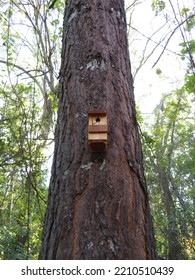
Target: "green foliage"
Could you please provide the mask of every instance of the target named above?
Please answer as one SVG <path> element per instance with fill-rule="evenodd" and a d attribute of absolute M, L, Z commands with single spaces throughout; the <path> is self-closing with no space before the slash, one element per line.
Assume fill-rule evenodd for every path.
<path fill-rule="evenodd" d="M 0 6 L 0 23 L 2 27 L 0 33 L 1 40 L 0 75 L 1 82 L 0 91 L 0 259 L 34 259 L 38 257 L 43 221 L 47 198 L 47 162 L 51 152 L 46 157 L 46 151 L 50 150 L 50 144 L 53 138 L 53 132 L 58 102 L 58 94 L 56 87 L 59 68 L 62 30 L 62 24 L 64 1 L 57 0 L 54 9 L 50 9 L 44 1 L 39 3 L 41 5 L 35 5 L 33 1 L 29 2 L 21 1 L 7 2 Z"/>
<path fill-rule="evenodd" d="M 177 251 L 175 258 L 182 259 L 194 259 L 195 235 L 194 215 L 195 205 L 194 186 L 195 182 L 194 169 L 195 156 L 194 147 L 194 128 L 195 130 L 193 111 L 193 104 L 189 94 L 182 89 L 165 96 L 155 110 L 155 122 L 151 128 L 146 123 L 142 133 L 142 137 L 145 159 L 145 167 L 150 196 L 150 203 L 153 216 L 154 222 L 158 253 L 160 258 L 169 259 L 172 251 L 173 256 L 173 250 Z M 174 247 L 172 239 L 177 243 L 177 249 Z"/>
<path fill-rule="evenodd" d="M 44 165 L 46 159 L 42 151 L 42 144 L 43 140 L 38 141 L 36 137 L 39 133 L 40 125 L 40 107 L 32 100 L 31 96 L 33 89 L 32 85 L 19 84 L 14 86 L 14 92 L 7 86 L 0 90 L 0 96 L 2 105 L 0 108 L 0 113 L 1 117 L 0 126 L 1 131 L 0 136 L 1 153 L 0 162 L 0 229 L 0 245 L 2 249 L 0 259 L 21 259 L 34 258 L 37 256 L 44 213 L 47 191 L 45 184 L 46 169 Z"/>
<path fill-rule="evenodd" d="M 158 15 L 158 13 L 165 9 L 166 5 L 165 1 L 157 0 L 153 0 L 152 3 L 152 8 L 156 15 Z"/>
<path fill-rule="evenodd" d="M 163 74 L 162 73 L 162 70 L 158 68 L 156 70 L 156 74 L 159 75 Z"/>
<path fill-rule="evenodd" d="M 189 53 L 190 52 L 191 54 L 195 53 L 195 40 L 189 40 L 191 41 L 181 43 L 181 44 L 179 45 L 183 47 L 181 51 L 182 54 L 184 55 Z"/>
<path fill-rule="evenodd" d="M 186 27 L 186 31 L 190 32 L 195 26 L 195 16 L 194 15 L 190 17 L 189 17 L 187 21 L 186 25 L 185 29 Z"/>
<path fill-rule="evenodd" d="M 147 179 L 149 187 L 151 205 L 154 221 L 158 253 L 160 258 L 167 259 L 173 258 L 176 259 L 195 259 L 195 234 L 194 213 L 195 209 L 194 188 L 195 183 L 194 168 L 195 157 L 194 146 L 194 132 L 195 128 L 194 121 L 194 99 L 193 95 L 195 92 L 195 64 L 194 60 L 195 44 L 193 37 L 195 22 L 195 18 L 193 9 L 193 5 L 189 2 L 188 7 L 175 5 L 174 1 L 153 1 L 153 9 L 156 15 L 162 16 L 172 28 L 165 45 L 165 49 L 174 34 L 180 35 L 181 41 L 180 45 L 181 49 L 180 57 L 185 60 L 186 76 L 185 74 L 182 88 L 164 96 L 154 112 L 155 116 L 155 120 L 152 126 L 145 125 L 142 133 Z"/>
<path fill-rule="evenodd" d="M 143 123 L 143 119 L 144 120 L 139 107 L 140 106 L 136 105 L 136 117 L 137 121 L 139 124 Z"/>
<path fill-rule="evenodd" d="M 181 12 L 181 16 L 186 17 L 187 17 L 188 13 L 190 10 L 189 8 L 182 8 Z"/>
<path fill-rule="evenodd" d="M 186 75 L 185 80 L 185 87 L 184 85 L 185 90 L 189 93 L 194 93 L 195 95 L 195 74 L 190 74 L 192 75 Z"/>

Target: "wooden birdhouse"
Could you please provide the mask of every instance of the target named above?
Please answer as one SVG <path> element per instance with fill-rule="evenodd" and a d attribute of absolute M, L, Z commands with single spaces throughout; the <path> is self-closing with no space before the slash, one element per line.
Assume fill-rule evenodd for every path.
<path fill-rule="evenodd" d="M 106 150 L 107 142 L 107 117 L 106 112 L 102 111 L 92 111 L 88 113 L 88 142 L 90 146 L 92 151 L 97 152 L 103 152 Z"/>

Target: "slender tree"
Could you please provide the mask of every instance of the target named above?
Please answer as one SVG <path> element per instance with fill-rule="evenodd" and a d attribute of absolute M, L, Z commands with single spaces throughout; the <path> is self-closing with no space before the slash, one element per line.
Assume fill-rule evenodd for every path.
<path fill-rule="evenodd" d="M 160 258 L 167 259 L 194 259 L 195 234 L 194 233 L 195 226 L 194 219 L 194 190 L 195 175 L 193 170 L 195 158 L 194 147 L 194 121 L 193 102 L 189 92 L 185 92 L 184 87 L 163 96 L 161 102 L 155 107 L 155 118 L 151 128 L 143 126 L 142 135 L 145 161 L 144 159 L 148 186 L 151 195 L 150 204 L 154 220 L 154 225 L 156 237 L 157 252 Z"/>
<path fill-rule="evenodd" d="M 131 71 L 126 33 L 126 21 L 123 0 L 92 0 L 77 1 L 69 0 L 66 3 L 63 31 L 62 61 L 60 75 L 58 119 L 55 136 L 55 147 L 47 210 L 46 214 L 40 259 L 155 259 L 155 254 L 154 238 L 142 161 L 142 154 L 137 125 Z M 99 110 L 106 112 L 108 123 L 108 137 L 106 149 L 102 152 L 93 152 L 89 147 L 87 130 L 88 124 L 88 112 Z"/>
<path fill-rule="evenodd" d="M 0 259 L 36 259 L 39 251 L 43 220 L 45 209 L 45 195 L 47 195 L 46 180 L 46 161 L 50 158 L 45 156 L 47 147 L 51 144 L 54 124 L 57 99 L 57 89 L 56 85 L 58 73 L 58 50 L 62 28 L 58 29 L 61 16 L 65 1 L 58 0 L 54 11 L 50 12 L 46 1 L 39 0 L 33 1 L 15 0 L 13 1 L 0 1 L 0 114 L 0 249 Z M 33 228 L 37 229 L 35 233 Z"/>

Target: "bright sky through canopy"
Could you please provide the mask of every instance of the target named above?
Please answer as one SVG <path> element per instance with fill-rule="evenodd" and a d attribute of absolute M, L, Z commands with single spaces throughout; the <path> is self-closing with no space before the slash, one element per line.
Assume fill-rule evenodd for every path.
<path fill-rule="evenodd" d="M 171 25 L 171 20 L 166 19 L 166 8 L 167 10 L 167 14 L 172 12 L 170 7 L 166 7 L 165 12 L 165 16 L 161 15 L 155 16 L 155 12 L 151 8 L 152 0 L 138 0 L 134 10 L 130 9 L 127 13 L 127 22 L 131 21 L 129 29 L 129 48 L 133 75 L 140 66 L 140 68 L 135 77 L 134 85 L 135 87 L 135 98 L 140 107 L 142 113 L 151 113 L 155 106 L 160 100 L 162 93 L 169 93 L 182 85 L 182 83 L 186 70 L 186 66 L 185 62 L 181 60 L 180 54 L 181 48 L 179 45 L 182 42 L 181 33 L 176 31 L 170 40 L 164 53 L 158 63 L 154 66 L 155 63 L 163 50 L 165 44 L 168 37 L 159 45 L 159 41 L 167 34 L 176 27 L 174 21 Z M 191 7 L 194 1 L 184 0 L 186 1 L 179 1 L 180 7 Z M 126 0 L 125 3 L 126 7 L 130 6 L 132 2 L 131 0 Z M 160 75 L 155 74 L 158 70 L 162 71 Z M 146 64 L 144 61 L 148 56 L 150 56 Z M 139 65 L 141 60 L 143 60 L 143 65 Z"/>

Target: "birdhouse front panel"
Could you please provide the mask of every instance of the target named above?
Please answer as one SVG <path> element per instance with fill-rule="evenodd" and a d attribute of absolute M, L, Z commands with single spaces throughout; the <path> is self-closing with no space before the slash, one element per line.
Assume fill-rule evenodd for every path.
<path fill-rule="evenodd" d="M 88 141 L 90 146 L 93 151 L 101 152 L 105 150 L 107 145 L 107 116 L 105 112 L 101 111 L 90 111 L 88 115 Z"/>

